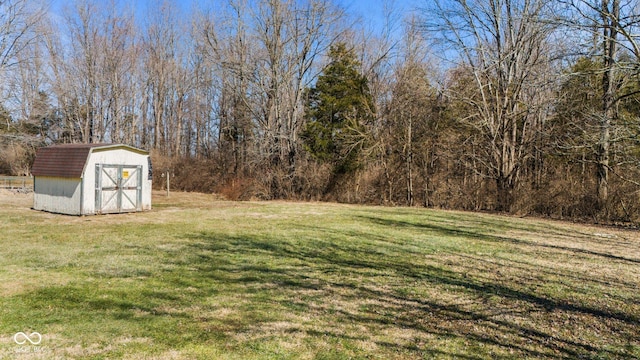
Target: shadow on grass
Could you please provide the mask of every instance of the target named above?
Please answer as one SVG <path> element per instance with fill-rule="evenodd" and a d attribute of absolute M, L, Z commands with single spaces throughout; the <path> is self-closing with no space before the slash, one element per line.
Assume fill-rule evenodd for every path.
<path fill-rule="evenodd" d="M 513 243 L 517 245 L 524 245 L 541 247 L 587 255 L 601 257 L 607 259 L 632 263 L 636 264 L 640 264 L 640 259 L 630 258 L 611 254 L 564 246 L 541 243 L 519 239 L 484 234 L 466 230 L 433 224 L 415 223 L 404 221 L 393 220 L 384 218 L 368 217 L 361 216 L 361 220 L 369 221 L 379 225 L 388 226 L 394 226 L 412 228 L 416 228 L 435 232 L 445 236 L 449 236 L 460 237 L 485 241 L 495 241 L 503 243 Z"/>
<path fill-rule="evenodd" d="M 509 237 L 485 234 L 481 232 L 470 231 L 463 228 L 447 226 L 436 223 L 417 223 L 405 221 L 398 221 L 380 217 L 360 216 L 359 219 L 383 226 L 389 226 L 414 229 L 441 236 L 460 238 L 498 244 L 513 244 L 518 250 L 526 248 L 545 250 L 554 257 L 553 260 L 557 262 L 556 256 L 559 252 L 563 252 L 572 257 L 573 260 L 581 261 L 585 260 L 593 263 L 604 262 L 609 264 L 613 261 L 632 267 L 640 263 L 639 259 L 573 247 L 557 245 L 546 242 L 539 242 Z M 574 279 L 583 282 L 597 284 L 608 287 L 620 287 L 631 290 L 637 286 L 637 282 L 625 281 L 619 277 L 614 279 L 610 278 L 606 280 L 593 277 L 583 272 L 571 272 L 565 269 L 561 274 L 555 269 L 535 264 L 503 258 L 499 260 L 508 261 L 510 267 L 517 267 L 523 270 L 531 272 L 533 266 L 533 273 L 541 273 Z M 640 316 L 636 315 L 630 316 L 622 312 L 610 311 L 600 313 L 596 310 L 591 311 L 587 307 L 583 311 L 597 316 L 611 317 L 628 322 L 636 322 L 640 321 Z M 555 230 L 526 228 L 527 230 L 552 238 L 556 235 L 562 239 L 571 239 L 576 234 Z M 607 238 L 607 244 L 613 248 L 619 245 L 627 247 L 634 246 L 631 242 L 617 242 Z M 598 243 L 593 236 L 589 237 L 584 234 L 577 234 L 584 241 L 588 239 L 588 243 Z M 486 259 L 467 256 L 469 260 L 486 262 Z M 513 230 L 502 224 L 498 228 L 504 230 Z M 543 299 L 540 304 L 549 307 L 548 301 Z M 490 228 L 491 223 L 481 222 L 485 228 Z M 566 303 L 561 302 L 560 307 L 567 307 Z"/>
<path fill-rule="evenodd" d="M 585 342 L 581 336 L 568 337 L 550 329 L 553 323 L 535 319 L 531 325 L 523 325 L 533 312 L 552 316 L 577 314 L 594 322 L 603 323 L 612 334 L 621 333 L 618 327 L 622 326 L 632 334 L 639 330 L 637 315 L 608 309 L 585 306 L 543 296 L 518 288 L 518 284 L 506 285 L 496 280 L 488 282 L 437 266 L 423 264 L 413 259 L 410 253 L 405 256 L 385 256 L 373 246 L 365 246 L 359 241 L 344 241 L 344 234 L 336 234 L 336 229 L 324 229 L 324 239 L 306 241 L 242 236 L 234 237 L 203 233 L 193 236 L 198 253 L 209 254 L 209 260 L 201 264 L 200 271 L 211 274 L 216 282 L 252 282 L 258 289 L 264 284 L 276 285 L 280 304 L 294 312 L 311 313 L 324 325 L 344 321 L 369 327 L 374 334 L 382 328 L 411 329 L 428 337 L 434 336 L 462 344 L 471 343 L 479 351 L 482 346 L 499 350 L 505 354 L 514 351 L 524 357 L 576 358 L 581 357 L 633 357 L 623 350 Z M 459 297 L 478 300 L 494 297 L 493 303 L 486 304 L 462 305 L 402 291 L 403 287 L 417 284 L 422 290 L 435 287 L 445 292 L 459 293 Z M 221 269 L 216 263 L 227 254 L 263 255 L 271 263 L 271 267 L 248 267 L 238 263 L 229 263 Z M 425 342 L 422 347 L 395 344 L 396 349 L 437 357 L 440 350 Z M 503 239 L 455 230 L 435 228 L 444 234 L 495 241 Z M 510 305 L 512 318 L 526 320 L 523 322 L 509 321 L 509 316 L 496 316 L 492 311 L 491 305 Z M 360 305 L 360 310 L 345 310 L 344 303 Z M 393 348 L 393 343 L 377 340 L 378 345 Z M 463 351 L 450 354 L 460 357 L 474 353 L 473 349 L 468 354 Z M 366 233 L 352 234 L 348 236 L 370 237 L 375 235 Z M 365 305 L 371 302 L 377 304 L 373 310 Z M 228 276 L 236 272 L 248 273 L 240 276 Z M 322 303 L 339 304 L 335 309 Z M 311 295 L 306 295 L 309 289 L 316 291 Z"/>
<path fill-rule="evenodd" d="M 493 243 L 506 244 L 513 244 L 517 246 L 536 247 L 564 251 L 575 254 L 583 254 L 593 258 L 600 258 L 604 260 L 614 260 L 633 265 L 640 262 L 639 260 L 598 252 L 582 249 L 524 240 L 520 239 L 485 234 L 456 228 L 452 228 L 434 224 L 415 223 L 370 217 L 361 217 L 361 218 L 383 226 L 395 226 L 416 228 L 447 237 L 456 237 Z M 639 316 L 611 310 L 604 310 L 596 308 L 592 308 L 538 296 L 529 293 L 518 291 L 493 284 L 486 286 L 476 286 L 468 284 L 464 286 L 485 293 L 498 293 L 504 296 L 520 299 L 524 299 L 543 307 L 548 310 L 558 309 L 582 313 L 608 319 L 616 319 L 631 324 L 637 324 L 640 320 Z M 578 280 L 600 283 L 604 285 L 612 285 L 593 278 L 582 277 Z M 457 254 L 473 262 L 483 261 L 485 260 L 467 255 Z M 534 268 L 531 264 L 520 263 L 515 266 L 522 266 L 527 265 L 531 267 L 528 271 L 540 272 L 539 267 Z M 564 277 L 569 275 L 565 273 L 556 272 L 553 274 Z M 510 268 L 516 261 L 508 260 Z M 454 280 L 451 285 L 457 284 Z M 628 287 L 633 284 L 626 283 Z"/>
<path fill-rule="evenodd" d="M 100 322 L 107 324 L 116 335 L 146 334 L 166 348 L 179 348 L 188 344 L 214 343 L 240 353 L 260 342 L 277 337 L 284 343 L 297 334 L 304 334 L 306 343 L 352 344 L 346 351 L 351 358 L 367 358 L 375 351 L 390 356 L 412 358 L 450 357 L 468 359 L 501 358 L 637 358 L 639 319 L 637 313 L 569 302 L 563 298 L 543 296 L 528 288 L 535 279 L 525 279 L 523 283 L 480 276 L 470 270 L 483 261 L 463 252 L 449 254 L 452 259 L 467 263 L 470 271 L 462 272 L 434 260 L 438 255 L 423 253 L 411 247 L 403 247 L 398 240 L 376 234 L 375 229 L 363 231 L 301 225 L 295 239 L 272 235 L 234 235 L 209 232 L 186 234 L 181 238 L 189 241 L 184 248 L 166 249 L 155 255 L 161 267 L 141 278 L 107 278 L 93 283 L 48 287 L 17 297 L 26 311 L 40 318 L 33 328 L 67 320 L 72 325 L 96 321 L 95 332 L 101 332 Z M 410 227 L 444 236 L 484 241 L 493 244 L 509 243 L 518 246 L 546 246 L 542 244 L 476 233 L 435 224 L 417 224 L 372 217 L 360 217 L 378 227 Z M 291 323 L 291 330 L 271 335 L 270 323 Z M 372 341 L 378 348 L 374 350 L 360 349 L 356 344 Z M 586 334 L 571 334 L 570 327 L 578 325 Z M 528 264 L 518 265 L 534 274 L 540 270 Z M 599 344 L 586 339 L 604 336 Z M 566 323 L 573 320 L 589 322 L 584 324 Z M 123 327 L 114 329 L 113 321 Z M 599 257 L 603 254 L 585 254 Z"/>

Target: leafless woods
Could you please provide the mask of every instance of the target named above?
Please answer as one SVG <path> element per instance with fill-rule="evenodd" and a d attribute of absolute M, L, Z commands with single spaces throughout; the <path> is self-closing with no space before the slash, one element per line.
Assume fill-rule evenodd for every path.
<path fill-rule="evenodd" d="M 639 221 L 640 89 L 638 79 L 640 52 L 637 39 L 640 8 L 635 0 L 566 0 L 555 2 L 536 0 L 428 0 L 416 9 L 395 8 L 386 1 L 375 20 L 361 18 L 335 0 L 227 0 L 186 9 L 167 1 L 152 2 L 142 11 L 122 1 L 75 0 L 60 10 L 24 0 L 0 0 L 0 73 L 3 96 L 0 111 L 0 173 L 28 173 L 37 146 L 74 142 L 119 142 L 152 150 L 156 169 L 172 173 L 172 185 L 187 190 L 220 192 L 231 198 L 313 199 L 512 212 L 630 222 Z M 309 151 L 310 94 L 323 101 L 331 131 L 316 134 L 315 144 L 326 144 L 350 134 L 343 146 L 353 166 L 338 172 Z M 357 73 L 364 76 L 363 95 L 372 99 L 321 97 L 336 92 L 345 80 L 334 73 L 339 62 L 329 54 L 341 43 L 353 69 L 341 69 L 341 74 Z"/>

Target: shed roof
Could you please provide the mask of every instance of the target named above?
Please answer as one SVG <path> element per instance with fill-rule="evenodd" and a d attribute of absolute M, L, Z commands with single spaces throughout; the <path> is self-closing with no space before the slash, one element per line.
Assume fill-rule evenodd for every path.
<path fill-rule="evenodd" d="M 93 143 L 95 144 L 67 144 L 50 146 L 38 149 L 32 169 L 33 176 L 41 176 L 71 178 L 81 178 L 87 160 L 91 152 L 123 148 L 135 152 L 147 154 L 147 152 L 127 145 L 117 144 Z"/>

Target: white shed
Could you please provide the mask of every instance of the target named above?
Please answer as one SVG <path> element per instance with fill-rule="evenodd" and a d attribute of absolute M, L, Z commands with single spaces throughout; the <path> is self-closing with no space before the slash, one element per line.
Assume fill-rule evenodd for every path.
<path fill-rule="evenodd" d="M 122 144 L 67 144 L 40 148 L 37 152 L 32 171 L 34 179 L 34 209 L 73 215 L 85 215 L 142 211 L 151 209 L 152 168 L 149 152 Z"/>

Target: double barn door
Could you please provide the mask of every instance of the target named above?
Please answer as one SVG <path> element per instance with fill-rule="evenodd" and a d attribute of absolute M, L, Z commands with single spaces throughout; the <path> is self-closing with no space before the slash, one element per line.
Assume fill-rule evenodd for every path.
<path fill-rule="evenodd" d="M 96 164 L 96 171 L 95 204 L 96 213 L 115 213 L 136 211 L 140 211 L 142 206 L 142 166 L 124 165 L 116 165 Z"/>

